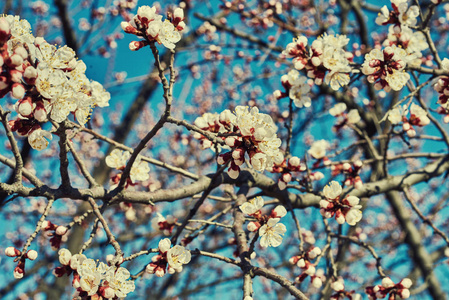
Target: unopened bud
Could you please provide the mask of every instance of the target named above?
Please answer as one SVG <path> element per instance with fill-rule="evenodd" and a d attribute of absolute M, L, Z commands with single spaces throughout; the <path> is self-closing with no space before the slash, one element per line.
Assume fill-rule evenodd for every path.
<path fill-rule="evenodd" d="M 37 258 L 38 254 L 35 250 L 29 250 L 26 255 L 28 259 L 33 260 L 35 260 Z"/>

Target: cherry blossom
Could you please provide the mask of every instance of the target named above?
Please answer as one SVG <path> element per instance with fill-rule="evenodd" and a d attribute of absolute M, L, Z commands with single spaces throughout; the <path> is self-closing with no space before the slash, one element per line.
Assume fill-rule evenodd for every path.
<path fill-rule="evenodd" d="M 395 45 L 391 45 L 393 46 L 387 47 L 383 50 L 378 49 L 374 49 L 365 55 L 365 60 L 362 66 L 362 70 L 363 74 L 368 75 L 367 80 L 371 83 L 375 83 L 375 89 L 384 89 L 388 92 L 391 88 L 395 91 L 400 91 L 410 78 L 409 74 L 405 72 L 407 57 L 407 53 L 404 49 L 400 48 Z"/>
<path fill-rule="evenodd" d="M 396 284 L 388 277 L 383 277 L 381 285 L 371 286 L 366 287 L 365 291 L 369 298 L 370 299 L 380 299 L 384 298 L 389 294 L 389 299 L 393 299 L 397 296 L 402 299 L 407 299 L 410 297 L 410 293 L 409 289 L 412 285 L 412 281 L 408 278 L 403 278 L 400 282 Z"/>
<path fill-rule="evenodd" d="M 278 223 L 280 220 L 280 218 L 272 218 L 268 220 L 267 224 L 263 225 L 259 230 L 259 235 L 261 236 L 260 243 L 261 247 L 278 247 L 282 242 L 282 237 L 287 230 L 284 224 Z"/>
<path fill-rule="evenodd" d="M 135 41 L 130 44 L 130 49 L 134 51 L 138 50 L 148 44 L 148 42 L 156 41 L 157 43 L 162 44 L 167 48 L 172 50 L 176 47 L 176 43 L 181 40 L 181 31 L 185 28 L 184 15 L 182 8 L 176 8 L 174 12 L 174 18 L 170 20 L 168 19 L 162 22 L 162 16 L 156 13 L 156 7 L 142 6 L 138 8 L 137 14 L 132 18 L 131 22 L 122 22 L 121 25 L 122 29 L 127 33 L 133 34 L 146 39 L 145 41 Z"/>
<path fill-rule="evenodd" d="M 335 216 L 336 220 L 339 224 L 347 223 L 352 226 L 356 225 L 360 221 L 362 217 L 362 213 L 360 209 L 363 207 L 359 203 L 360 199 L 355 196 L 347 196 L 343 199 L 339 199 L 342 192 L 342 188 L 340 184 L 333 180 L 330 184 L 324 187 L 323 192 L 324 195 L 327 200 L 320 200 L 320 213 L 326 218 L 330 218 Z"/>
<path fill-rule="evenodd" d="M 250 215 L 254 214 L 260 210 L 263 206 L 264 205 L 264 201 L 262 197 L 256 197 L 241 205 L 240 206 L 241 211 L 245 213 L 246 214 Z"/>

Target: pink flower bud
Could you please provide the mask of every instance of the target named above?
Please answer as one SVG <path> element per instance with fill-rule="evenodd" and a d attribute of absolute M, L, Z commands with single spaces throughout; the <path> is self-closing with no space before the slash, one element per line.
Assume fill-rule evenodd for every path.
<path fill-rule="evenodd" d="M 178 20 L 180 21 L 177 21 L 177 23 L 178 23 L 183 20 L 184 20 L 184 13 L 183 9 L 178 7 L 174 11 L 174 17 L 175 23 L 177 19 Z"/>
<path fill-rule="evenodd" d="M 33 105 L 31 97 L 26 97 L 18 101 L 18 103 L 17 112 L 21 115 L 25 117 L 30 116 L 33 110 Z"/>
<path fill-rule="evenodd" d="M 148 44 L 144 41 L 134 41 L 129 44 L 129 49 L 132 51 L 136 51 L 142 48 Z"/>
<path fill-rule="evenodd" d="M 312 285 L 316 288 L 320 288 L 322 285 L 322 280 L 318 277 L 314 277 L 312 281 Z"/>
<path fill-rule="evenodd" d="M 9 257 L 15 257 L 20 255 L 22 253 L 19 250 L 14 247 L 7 247 L 5 250 L 5 255 L 7 255 Z"/>
<path fill-rule="evenodd" d="M 302 258 L 300 259 L 299 259 L 296 265 L 301 268 L 305 267 L 306 264 L 304 259 Z"/>
<path fill-rule="evenodd" d="M 25 93 L 25 89 L 23 85 L 19 83 L 14 83 L 12 86 L 11 93 L 12 91 L 12 97 L 16 99 L 20 99 L 24 97 Z"/>
<path fill-rule="evenodd" d="M 416 132 L 412 127 L 411 129 L 407 131 L 407 135 L 411 138 L 415 137 L 416 136 Z"/>
<path fill-rule="evenodd" d="M 284 173 L 282 176 L 282 180 L 287 183 L 291 182 L 292 178 L 291 174 L 289 173 Z"/>
<path fill-rule="evenodd" d="M 139 31 L 128 22 L 121 22 L 121 26 L 122 30 L 123 30 L 127 33 L 132 34 L 137 34 L 138 32 Z"/>
<path fill-rule="evenodd" d="M 7 61 L 7 64 L 11 66 L 12 67 L 16 67 L 22 65 L 23 61 L 23 59 L 20 55 L 16 54 L 12 54 Z"/>
<path fill-rule="evenodd" d="M 37 258 L 38 254 L 35 250 L 29 250 L 26 254 L 27 258 L 31 260 L 35 260 Z"/>
<path fill-rule="evenodd" d="M 298 167 L 300 164 L 300 159 L 298 157 L 294 156 L 295 157 L 291 157 L 288 162 L 289 162 L 289 164 L 293 167 Z"/>
<path fill-rule="evenodd" d="M 154 274 L 155 270 L 157 266 L 158 265 L 156 265 L 152 263 L 151 263 L 147 265 L 145 271 L 150 274 Z"/>
<path fill-rule="evenodd" d="M 32 66 L 28 66 L 25 70 L 23 74 L 23 77 L 25 81 L 29 84 L 34 84 L 36 79 L 38 75 L 37 70 Z"/>
<path fill-rule="evenodd" d="M 3 43 L 7 41 L 11 33 L 10 28 L 9 22 L 3 17 L 1 17 L 0 20 L 0 43 Z"/>
<path fill-rule="evenodd" d="M 232 158 L 236 160 L 243 160 L 245 152 L 242 148 L 239 148 L 235 149 L 232 153 Z"/>
<path fill-rule="evenodd" d="M 163 277 L 165 274 L 165 270 L 159 267 L 157 267 L 155 272 L 154 274 L 158 277 Z"/>
<path fill-rule="evenodd" d="M 227 137 L 225 140 L 226 145 L 228 145 L 230 147 L 234 147 L 236 141 L 235 137 Z"/>
<path fill-rule="evenodd" d="M 23 278 L 24 274 L 24 270 L 18 267 L 17 266 L 14 270 L 14 273 L 13 274 L 15 279 L 19 279 Z"/>
<path fill-rule="evenodd" d="M 331 288 L 335 291 L 343 291 L 344 289 L 344 284 L 339 281 L 336 281 L 331 284 Z"/>
<path fill-rule="evenodd" d="M 15 47 L 14 53 L 22 57 L 23 60 L 26 60 L 28 57 L 28 53 L 26 49 L 24 47 L 20 46 L 16 48 Z"/>
<path fill-rule="evenodd" d="M 382 286 L 385 288 L 391 288 L 395 286 L 394 282 L 388 277 L 386 277 L 382 279 Z"/>
<path fill-rule="evenodd" d="M 344 224 L 346 219 L 345 218 L 344 216 L 340 210 L 339 209 L 336 213 L 335 218 L 338 224 Z"/>
<path fill-rule="evenodd" d="M 407 289 L 408 289 L 412 286 L 412 282 L 409 278 L 405 278 L 401 280 L 400 283 L 402 286 L 403 287 Z"/>
<path fill-rule="evenodd" d="M 258 230 L 260 226 L 257 222 L 249 222 L 247 226 L 247 228 L 250 232 L 254 232 Z"/>
<path fill-rule="evenodd" d="M 15 70 L 11 70 L 9 71 L 10 77 L 11 82 L 15 82 L 20 83 L 22 82 L 23 74 L 21 71 Z"/>
<path fill-rule="evenodd" d="M 58 226 L 56 229 L 55 233 L 58 235 L 62 236 L 63 235 L 67 232 L 68 228 L 67 230 L 67 227 L 63 226 Z"/>
<path fill-rule="evenodd" d="M 403 299 L 408 299 L 410 297 L 410 293 L 409 289 L 402 289 L 401 291 L 400 289 L 399 296 Z"/>
<path fill-rule="evenodd" d="M 47 120 L 47 116 L 48 116 L 47 112 L 42 101 L 38 101 L 37 103 L 36 101 L 36 106 L 34 110 L 34 117 L 37 121 L 41 122 L 45 122 Z"/>

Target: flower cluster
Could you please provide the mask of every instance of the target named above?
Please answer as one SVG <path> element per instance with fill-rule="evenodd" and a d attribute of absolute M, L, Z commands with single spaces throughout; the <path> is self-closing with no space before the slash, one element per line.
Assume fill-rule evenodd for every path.
<path fill-rule="evenodd" d="M 311 104 L 311 99 L 309 95 L 311 88 L 308 82 L 308 78 L 304 76 L 300 76 L 299 72 L 296 70 L 291 70 L 285 75 L 281 76 L 281 82 L 286 92 L 282 92 L 279 90 L 274 91 L 274 96 L 278 99 L 288 97 L 293 100 L 295 106 L 300 107 L 309 107 Z"/>
<path fill-rule="evenodd" d="M 415 26 L 417 22 L 417 18 L 419 15 L 419 8 L 415 5 L 408 7 L 407 0 L 391 0 L 393 10 L 390 12 L 385 4 L 382 8 L 375 21 L 377 25 L 382 25 L 393 24 L 393 26 L 401 27 L 402 26 Z"/>
<path fill-rule="evenodd" d="M 332 282 L 331 287 L 334 292 L 331 296 L 329 300 L 339 300 L 347 298 L 347 299 L 352 300 L 360 300 L 361 298 L 360 294 L 355 294 L 355 290 L 350 291 L 346 291 L 345 288 L 344 281 L 340 278 L 339 280 Z"/>
<path fill-rule="evenodd" d="M 231 162 L 227 172 L 231 178 L 236 179 L 239 175 L 240 171 L 240 167 L 245 161 L 245 154 L 248 154 L 250 164 L 255 170 L 260 171 L 270 168 L 275 164 L 281 164 L 285 158 L 279 149 L 281 142 L 276 133 L 278 128 L 269 115 L 260 113 L 257 107 L 249 108 L 245 106 L 236 106 L 234 115 L 229 109 L 224 111 L 218 115 L 206 114 L 195 120 L 195 124 L 203 130 L 216 134 L 218 139 L 220 137 L 231 150 L 218 156 L 218 164 L 225 164 Z M 203 147 L 213 146 L 212 144 L 204 141 L 205 137 L 198 133 L 194 136 L 202 141 Z"/>
<path fill-rule="evenodd" d="M 383 88 L 388 92 L 392 89 L 398 91 L 403 87 L 410 78 L 409 74 L 405 72 L 407 57 L 407 52 L 403 49 L 394 45 L 387 47 L 383 50 L 378 49 L 374 49 L 365 55 L 365 60 L 362 66 L 362 72 L 369 77 L 366 77 L 370 83 L 375 83 L 374 87 L 379 90 Z"/>
<path fill-rule="evenodd" d="M 391 24 L 388 29 L 388 35 L 383 44 L 385 47 L 395 45 L 404 49 L 408 53 L 407 64 L 416 65 L 420 65 L 421 63 L 422 51 L 429 47 L 424 34 L 419 31 L 415 32 L 410 27 L 416 25 L 419 14 L 419 8 L 415 5 L 408 7 L 407 0 L 391 0 L 393 10 L 389 11 L 386 5 L 382 7 L 380 12 L 375 22 L 379 25 L 386 25 Z"/>
<path fill-rule="evenodd" d="M 396 125 L 403 121 L 402 128 L 405 133 L 406 132 L 409 137 L 413 137 L 417 134 L 413 126 L 417 126 L 422 127 L 427 125 L 430 123 L 430 119 L 428 118 L 427 113 L 423 108 L 416 104 L 412 103 L 410 107 L 410 116 L 411 117 L 407 118 L 408 110 L 406 105 L 403 107 L 398 106 L 390 111 L 388 113 L 388 119 L 392 124 Z"/>
<path fill-rule="evenodd" d="M 316 39 L 311 45 L 309 50 L 307 47 L 308 41 L 305 36 L 301 36 L 289 43 L 286 48 L 282 53 L 288 58 L 293 58 L 294 67 L 298 70 L 306 69 L 308 77 L 314 79 L 315 85 L 320 85 L 324 82 L 330 85 L 332 89 L 337 90 L 341 87 L 347 85 L 350 80 L 349 74 L 352 70 L 349 64 L 353 58 L 353 54 L 344 50 L 344 47 L 348 44 L 349 40 L 345 35 L 330 35 L 324 34 Z"/>
<path fill-rule="evenodd" d="M 150 169 L 148 163 L 144 161 L 138 156 L 134 162 L 130 172 L 130 176 L 127 180 L 126 187 L 135 185 L 137 181 L 146 181 L 149 177 L 149 173 Z M 105 159 L 107 166 L 114 168 L 118 170 L 124 170 L 126 166 L 127 162 L 131 155 L 129 151 L 123 151 L 118 149 L 114 149 Z M 122 174 L 120 173 L 112 177 L 112 181 L 114 184 L 111 188 L 116 187 L 120 180 Z"/>
<path fill-rule="evenodd" d="M 449 109 L 449 77 L 447 76 L 441 76 L 438 80 L 436 84 L 434 86 L 435 91 L 439 92 L 438 104 L 440 104 L 442 108 L 447 109 L 445 110 Z M 445 58 L 444 58 L 441 64 L 442 70 L 446 71 L 444 72 L 449 72 L 449 59 Z"/>
<path fill-rule="evenodd" d="M 166 218 L 161 214 L 157 212 L 157 216 L 152 219 L 151 224 L 154 231 L 161 232 L 167 236 L 171 234 L 174 228 L 175 224 L 177 220 L 176 218 L 168 214 Z"/>
<path fill-rule="evenodd" d="M 154 274 L 159 277 L 163 277 L 167 271 L 169 274 L 173 274 L 176 272 L 181 272 L 184 264 L 188 264 L 191 259 L 191 253 L 182 246 L 176 245 L 171 248 L 171 243 L 169 239 L 165 238 L 159 242 L 158 248 L 159 250 L 159 255 L 154 256 L 151 263 L 146 266 L 146 273 Z"/>
<path fill-rule="evenodd" d="M 50 120 L 59 123 L 63 122 L 72 112 L 77 120 L 82 126 L 86 123 L 94 106 L 104 107 L 108 105 L 110 94 L 104 90 L 101 84 L 95 81 L 89 81 L 85 74 L 86 66 L 81 60 L 77 60 L 75 52 L 70 48 L 66 46 L 59 48 L 48 43 L 41 37 L 36 38 L 31 34 L 30 25 L 26 20 L 22 20 L 17 16 L 0 17 L 0 66 L 2 71 L 0 75 L 0 98 L 11 92 L 11 97 L 18 100 L 15 104 L 15 109 L 18 114 L 18 118 L 9 122 L 12 130 L 23 136 L 28 136 L 29 143 L 34 149 L 41 150 L 46 148 L 53 136 L 42 129 L 41 124 Z"/>
<path fill-rule="evenodd" d="M 338 122 L 334 126 L 335 131 L 338 132 L 347 124 L 354 124 L 358 123 L 361 119 L 361 118 L 357 109 L 351 109 L 347 114 L 346 111 L 347 107 L 345 103 L 338 103 L 329 109 L 329 113 L 333 116 L 337 118 L 338 118 Z"/>
<path fill-rule="evenodd" d="M 384 277 L 382 281 L 381 285 L 372 286 L 366 287 L 365 291 L 368 296 L 370 300 L 376 299 L 380 299 L 385 298 L 388 294 L 390 299 L 395 299 L 396 295 L 402 299 L 408 299 L 410 295 L 409 287 L 410 288 L 413 282 L 408 278 L 402 279 L 399 283 L 395 284 L 389 277 Z"/>
<path fill-rule="evenodd" d="M 410 78 L 409 74 L 404 71 L 407 63 L 407 51 L 394 45 L 381 49 L 374 49 L 365 55 L 365 60 L 362 66 L 362 71 L 367 77 L 368 82 L 375 83 L 374 86 L 377 90 L 384 89 L 387 93 L 392 89 L 397 92 L 402 89 Z"/>
<path fill-rule="evenodd" d="M 286 228 L 284 224 L 278 223 L 282 217 L 284 217 L 287 213 L 286 209 L 281 205 L 276 206 L 271 212 L 270 215 L 262 215 L 261 209 L 264 204 L 264 200 L 260 197 L 256 197 L 251 200 L 245 203 L 240 206 L 241 211 L 248 215 L 253 216 L 256 220 L 249 223 L 247 227 L 249 231 L 254 232 L 258 230 L 260 237 L 260 245 L 265 248 L 269 246 L 278 247 L 282 242 L 282 236 L 286 233 Z"/>
<path fill-rule="evenodd" d="M 353 184 L 354 188 L 358 189 L 362 188 L 363 184 L 363 183 L 359 175 L 361 169 L 363 165 L 362 161 L 358 160 L 351 164 L 349 163 L 345 163 L 331 166 L 332 176 L 336 176 L 341 173 L 343 172 L 344 173 L 346 178 L 344 182 L 344 185 L 349 186 Z"/>
<path fill-rule="evenodd" d="M 337 181 L 333 181 L 328 185 L 323 188 L 323 193 L 327 200 L 320 200 L 320 213 L 326 218 L 330 218 L 335 216 L 336 221 L 340 224 L 348 223 L 349 225 L 353 226 L 362 219 L 362 213 L 360 209 L 363 207 L 359 204 L 360 199 L 355 196 L 347 196 L 343 199 L 339 199 L 342 192 L 342 187 Z"/>
<path fill-rule="evenodd" d="M 130 22 L 122 22 L 121 25 L 122 29 L 127 33 L 132 34 L 144 38 L 144 41 L 134 41 L 129 44 L 130 50 L 135 51 L 140 49 L 145 46 L 149 45 L 150 42 L 157 42 L 163 45 L 169 49 L 174 49 L 176 45 L 175 45 L 181 38 L 181 31 L 187 26 L 184 22 L 184 11 L 180 8 L 176 8 L 171 16 L 163 22 L 162 20 L 162 16 L 158 14 L 155 6 L 152 7 L 148 6 L 142 6 L 138 8 L 137 15 L 134 16 Z"/>
<path fill-rule="evenodd" d="M 309 276 L 311 277 L 311 281 L 312 285 L 316 288 L 320 288 L 323 282 L 321 276 L 315 274 L 316 272 L 315 263 L 314 265 L 311 261 L 318 257 L 321 253 L 321 249 L 315 246 L 311 246 L 309 250 L 302 254 L 295 256 L 291 257 L 289 261 L 291 264 L 296 265 L 302 270 L 302 274 L 295 278 L 295 283 L 301 283 Z"/>
<path fill-rule="evenodd" d="M 54 269 L 54 275 L 60 277 L 66 274 L 68 275 L 73 274 L 72 286 L 76 289 L 76 296 L 83 297 L 91 297 L 91 299 L 101 299 L 101 297 L 108 299 L 117 299 L 125 298 L 129 293 L 134 291 L 135 287 L 134 281 L 130 280 L 130 273 L 125 267 L 109 266 L 102 262 L 97 263 L 94 259 L 89 259 L 83 254 L 73 254 L 67 249 L 59 249 L 59 262 L 63 265 Z"/>
<path fill-rule="evenodd" d="M 49 221 L 44 221 L 42 224 L 42 229 L 47 237 L 50 237 L 50 241 L 51 249 L 55 251 L 59 249 L 62 243 L 62 242 L 66 242 L 68 237 L 67 236 L 68 228 L 64 226 L 59 226 Z"/>
<path fill-rule="evenodd" d="M 278 187 L 282 190 L 286 188 L 288 183 L 291 182 L 292 178 L 292 172 L 296 172 L 305 171 L 306 169 L 305 165 L 301 165 L 299 157 L 289 157 L 288 162 L 285 160 L 280 164 L 275 164 L 269 171 L 273 173 L 280 173 L 281 175 L 278 180 Z"/>
<path fill-rule="evenodd" d="M 10 246 L 12 247 L 7 247 L 5 250 L 5 255 L 9 257 L 16 257 L 15 262 L 18 261 L 18 263 L 14 270 L 14 278 L 19 279 L 23 278 L 25 274 L 25 265 L 26 259 L 33 260 L 37 259 L 38 253 L 34 250 L 29 250 L 25 253 L 22 256 L 22 252 L 14 247 Z"/>

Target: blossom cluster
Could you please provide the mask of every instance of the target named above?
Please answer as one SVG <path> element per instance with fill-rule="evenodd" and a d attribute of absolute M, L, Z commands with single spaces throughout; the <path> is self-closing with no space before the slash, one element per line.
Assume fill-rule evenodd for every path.
<path fill-rule="evenodd" d="M 342 187 L 337 181 L 333 181 L 328 185 L 323 188 L 323 193 L 327 200 L 320 200 L 320 213 L 326 218 L 331 218 L 335 216 L 336 221 L 340 224 L 348 223 L 349 225 L 353 226 L 362 219 L 362 213 L 360 209 L 363 207 L 359 204 L 360 199 L 355 196 L 347 196 L 340 200 L 340 196 L 342 192 Z"/>
<path fill-rule="evenodd" d="M 308 39 L 304 36 L 300 36 L 291 43 L 288 44 L 286 48 L 282 53 L 286 58 L 293 58 L 294 67 L 298 70 L 306 69 L 308 77 L 314 80 L 315 85 L 320 85 L 324 82 L 330 85 L 332 89 L 337 90 L 341 87 L 345 86 L 349 83 L 350 79 L 349 73 L 351 72 L 350 62 L 352 62 L 353 57 L 352 53 L 344 50 L 344 47 L 348 44 L 349 40 L 345 35 L 332 35 L 324 34 L 316 39 L 308 49 Z"/>
<path fill-rule="evenodd" d="M 365 60 L 362 66 L 362 71 L 367 77 L 368 82 L 374 83 L 374 87 L 378 90 L 383 89 L 387 92 L 391 90 L 398 91 L 402 89 L 410 78 L 410 75 L 405 70 L 407 63 L 407 52 L 403 49 L 394 45 L 386 47 L 382 50 L 377 48 L 372 50 L 367 54 L 365 56 Z"/>
<path fill-rule="evenodd" d="M 177 220 L 173 215 L 167 215 L 166 219 L 162 214 L 158 213 L 157 212 L 157 216 L 152 219 L 151 224 L 154 231 L 161 232 L 167 236 L 171 234 L 174 228 L 175 224 Z"/>
<path fill-rule="evenodd" d="M 309 107 L 311 104 L 311 99 L 309 95 L 311 88 L 308 82 L 308 78 L 304 76 L 300 76 L 300 73 L 296 70 L 291 70 L 285 75 L 281 76 L 281 82 L 286 92 L 282 92 L 279 90 L 277 90 L 273 93 L 277 100 L 285 97 L 289 97 L 297 107 Z"/>
<path fill-rule="evenodd" d="M 449 108 L 449 77 L 447 76 L 440 76 L 438 80 L 434 86 L 435 91 L 439 92 L 438 104 L 440 104 L 443 109 L 448 110 Z M 442 70 L 449 73 L 449 59 L 445 58 L 442 61 L 441 66 Z"/>
<path fill-rule="evenodd" d="M 25 265 L 26 259 L 33 260 L 37 259 L 38 253 L 34 250 L 28 250 L 27 252 L 23 253 L 21 251 L 14 247 L 10 246 L 5 249 L 5 255 L 9 257 L 16 257 L 16 262 L 18 259 L 18 263 L 14 270 L 14 278 L 19 279 L 23 278 L 25 274 Z"/>
<path fill-rule="evenodd" d="M 316 270 L 315 265 L 317 265 L 311 262 L 311 261 L 318 257 L 321 253 L 321 249 L 315 246 L 311 246 L 307 251 L 302 254 L 295 256 L 291 257 L 289 261 L 291 264 L 296 265 L 303 271 L 299 276 L 295 278 L 295 283 L 301 283 L 309 276 L 311 277 L 311 281 L 312 285 L 316 288 L 320 288 L 322 286 L 323 280 L 319 274 L 316 274 Z"/>
<path fill-rule="evenodd" d="M 125 267 L 110 266 L 102 262 L 97 263 L 95 260 L 91 259 L 82 254 L 73 254 L 67 249 L 59 249 L 59 261 L 63 266 L 54 268 L 54 275 L 60 277 L 66 274 L 68 275 L 73 274 L 73 278 L 72 285 L 76 290 L 75 296 L 84 297 L 99 298 L 114 299 L 125 298 L 129 293 L 134 291 L 135 287 L 134 281 L 130 280 L 130 273 Z"/>
<path fill-rule="evenodd" d="M 35 38 L 31 32 L 31 27 L 27 20 L 22 20 L 17 16 L 0 17 L 0 98 L 9 93 L 16 100 L 15 109 L 18 114 L 16 119 L 9 122 L 11 129 L 22 136 L 28 136 L 28 141 L 34 149 L 41 150 L 46 148 L 52 138 L 51 133 L 42 129 L 42 124 L 48 121 L 53 121 L 59 123 L 63 122 L 72 113 L 80 124 L 84 125 L 90 116 L 93 108 L 97 106 L 102 107 L 108 106 L 110 94 L 106 92 L 101 84 L 95 81 L 89 81 L 85 74 L 86 66 L 83 61 L 77 59 L 74 50 L 66 46 L 58 48 L 50 44 L 40 37 Z"/>
<path fill-rule="evenodd" d="M 148 163 L 144 161 L 138 156 L 134 162 L 131 168 L 129 177 L 127 180 L 126 187 L 130 186 L 135 185 L 137 181 L 144 181 L 149 178 L 149 174 L 150 168 Z M 118 149 L 114 149 L 105 159 L 106 164 L 110 167 L 119 170 L 124 170 L 126 166 L 127 162 L 131 155 L 129 151 L 123 151 Z M 120 180 L 122 174 L 120 173 L 112 177 L 112 181 L 114 184 L 111 188 L 116 187 Z"/>
<path fill-rule="evenodd" d="M 121 24 L 122 29 L 127 33 L 136 35 L 136 36 L 144 38 L 144 40 L 131 42 L 129 45 L 130 50 L 136 51 L 147 45 L 151 42 L 156 42 L 163 45 L 169 49 L 174 49 L 176 45 L 175 45 L 181 38 L 181 31 L 187 26 L 184 22 L 184 11 L 180 8 L 176 8 L 171 16 L 163 22 L 162 20 L 162 16 L 158 14 L 155 6 L 152 7 L 148 6 L 142 6 L 138 8 L 137 13 L 130 22 L 123 21 Z"/>
<path fill-rule="evenodd" d="M 417 126 L 422 127 L 427 125 L 430 123 L 430 119 L 428 118 L 427 113 L 423 108 L 416 104 L 412 103 L 410 107 L 410 117 L 407 118 L 408 110 L 406 104 L 402 107 L 398 106 L 388 112 L 388 119 L 392 124 L 397 125 L 402 121 L 402 129 L 409 137 L 413 137 L 417 134 L 413 126 Z"/>
<path fill-rule="evenodd" d="M 306 170 L 305 166 L 300 164 L 300 160 L 298 157 L 294 156 L 288 159 L 288 163 L 285 159 L 281 164 L 274 165 L 270 170 L 270 172 L 276 173 L 280 173 L 281 175 L 278 180 L 278 187 L 282 190 L 286 188 L 288 183 L 291 182 L 292 178 L 292 172 L 297 172 Z"/>
<path fill-rule="evenodd" d="M 54 250 L 58 250 L 63 242 L 66 242 L 68 237 L 67 236 L 68 228 L 64 226 L 54 224 L 51 222 L 46 220 L 42 224 L 42 229 L 47 237 L 50 237 L 50 241 L 51 249 Z"/>
<path fill-rule="evenodd" d="M 234 114 L 230 110 L 226 110 L 219 114 L 213 114 L 207 113 L 195 120 L 195 125 L 203 130 L 216 134 L 217 138 L 220 138 L 232 150 L 218 156 L 218 164 L 225 164 L 231 162 L 227 172 L 231 178 L 236 179 L 239 175 L 240 171 L 240 167 L 245 161 L 245 155 L 247 154 L 249 158 L 249 163 L 255 170 L 260 171 L 270 168 L 275 164 L 281 164 L 285 158 L 279 149 L 281 142 L 276 133 L 278 129 L 271 117 L 265 113 L 260 113 L 257 107 L 249 108 L 245 106 L 237 106 Z M 211 147 L 212 143 L 207 141 L 203 135 L 196 133 L 195 137 L 202 140 L 202 144 L 203 148 Z"/>
<path fill-rule="evenodd" d="M 344 182 L 344 185 L 349 186 L 353 184 L 354 188 L 358 189 L 362 188 L 363 184 L 363 183 L 359 175 L 360 172 L 363 165 L 362 160 L 358 160 L 351 164 L 349 163 L 345 163 L 331 166 L 332 176 L 336 176 L 341 173 L 343 173 L 344 174 L 346 178 Z"/>
<path fill-rule="evenodd" d="M 154 256 L 151 263 L 146 266 L 146 273 L 154 274 L 158 277 L 163 277 L 166 273 L 173 274 L 176 272 L 181 272 L 184 264 L 188 264 L 191 259 L 191 253 L 182 246 L 176 245 L 171 248 L 171 243 L 170 239 L 166 238 L 159 242 L 158 248 L 159 252 L 159 255 Z"/>
<path fill-rule="evenodd" d="M 389 299 L 393 299 L 397 296 L 402 299 L 408 299 L 410 295 L 409 287 L 410 288 L 413 282 L 408 278 L 402 279 L 399 283 L 395 284 L 389 277 L 384 277 L 382 281 L 381 285 L 372 286 L 366 287 L 365 291 L 368 296 L 370 300 L 376 299 L 380 299 L 384 298 L 389 294 Z"/>
<path fill-rule="evenodd" d="M 345 287 L 343 279 L 339 278 L 339 279 L 333 282 L 332 281 L 331 287 L 334 292 L 331 296 L 329 300 L 337 300 L 346 299 L 346 298 L 350 300 L 361 300 L 361 295 L 359 294 L 355 294 L 355 290 L 349 291 L 345 290 Z"/>
<path fill-rule="evenodd" d="M 395 45 L 404 49 L 408 53 L 407 64 L 416 65 L 420 65 L 421 63 L 422 51 L 429 47 L 424 34 L 419 31 L 415 31 L 409 27 L 417 26 L 416 25 L 419 14 L 419 8 L 415 5 L 408 7 L 407 0 L 392 0 L 391 2 L 393 10 L 390 12 L 386 5 L 382 7 L 380 12 L 375 22 L 379 25 L 386 25 L 391 24 L 388 29 L 388 35 L 383 44 L 385 47 Z"/>
<path fill-rule="evenodd" d="M 260 241 L 260 245 L 265 248 L 270 246 L 277 247 L 282 243 L 282 237 L 286 231 L 286 226 L 278 221 L 287 214 L 286 209 L 281 205 L 276 206 L 269 215 L 262 215 L 261 209 L 264 205 L 264 201 L 262 197 L 256 197 L 239 206 L 241 211 L 255 218 L 256 220 L 249 223 L 247 227 L 249 231 L 254 232 L 258 230 L 259 236 L 261 237 Z"/>

